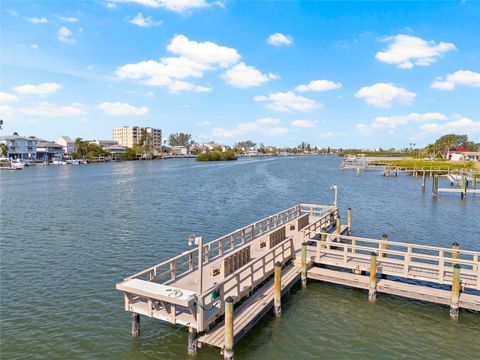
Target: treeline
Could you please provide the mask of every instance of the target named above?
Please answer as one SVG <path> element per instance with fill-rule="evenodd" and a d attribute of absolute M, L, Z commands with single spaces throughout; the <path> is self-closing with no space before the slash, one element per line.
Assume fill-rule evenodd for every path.
<path fill-rule="evenodd" d="M 196 156 L 196 160 L 199 161 L 228 161 L 237 160 L 238 158 L 234 151 L 227 151 L 225 152 L 219 152 L 201 153 Z"/>

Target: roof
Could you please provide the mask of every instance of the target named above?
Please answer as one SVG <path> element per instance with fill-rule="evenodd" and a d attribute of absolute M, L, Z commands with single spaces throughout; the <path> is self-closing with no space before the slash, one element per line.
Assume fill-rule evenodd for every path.
<path fill-rule="evenodd" d="M 458 147 L 456 148 L 451 148 L 450 151 L 455 152 L 466 152 L 470 150 L 467 148 Z"/>
<path fill-rule="evenodd" d="M 59 140 L 60 139 L 62 139 L 66 142 L 74 142 L 74 140 L 73 140 L 68 136 L 60 136 Z"/>
<path fill-rule="evenodd" d="M 108 150 L 125 150 L 128 148 L 121 146 L 117 145 L 114 145 L 110 146 L 106 146 L 105 149 Z"/>
<path fill-rule="evenodd" d="M 54 142 L 51 142 L 41 141 L 37 143 L 37 148 L 48 147 L 62 148 L 63 150 L 63 146 Z"/>
<path fill-rule="evenodd" d="M 8 136 L 4 136 L 0 137 L 0 140 L 35 140 L 39 140 L 38 138 L 31 136 L 33 137 L 24 136 L 14 135 L 10 135 Z"/>

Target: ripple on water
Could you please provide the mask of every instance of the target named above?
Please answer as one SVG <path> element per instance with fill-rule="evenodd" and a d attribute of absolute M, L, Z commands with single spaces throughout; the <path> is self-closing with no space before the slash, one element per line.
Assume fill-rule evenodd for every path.
<path fill-rule="evenodd" d="M 123 296 L 115 290 L 115 283 L 127 276 L 187 249 L 185 238 L 192 233 L 212 239 L 299 202 L 332 203 L 332 193 L 328 188 L 332 183 L 339 185 L 341 210 L 352 207 L 354 234 L 361 236 L 378 237 L 385 232 L 394 240 L 444 246 L 460 240 L 463 249 L 479 249 L 480 197 L 471 197 L 462 202 L 455 196 L 443 195 L 435 199 L 420 187 L 421 178 L 406 177 L 385 178 L 374 172 L 363 173 L 357 178 L 354 172 L 339 170 L 339 159 L 335 157 L 307 157 L 290 159 L 242 159 L 236 162 L 219 164 L 200 164 L 188 159 L 166 161 L 130 162 L 71 167 L 50 167 L 0 173 L 1 233 L 0 251 L 1 291 L 0 303 L 2 359 L 186 359 L 186 329 L 168 326 L 155 320 L 142 318 L 142 336 L 138 339 L 130 339 L 130 314 L 123 312 Z M 297 289 L 284 299 L 283 316 L 280 320 L 267 315 L 236 347 L 236 359 L 373 359 L 423 358 L 434 359 L 477 359 L 480 349 L 480 321 L 477 314 L 462 312 L 458 322 L 449 321 L 448 308 L 381 295 L 375 304 L 369 304 L 363 291 L 311 282 L 306 290 Z M 219 358 L 218 350 L 206 347 L 197 355 L 198 360 Z"/>

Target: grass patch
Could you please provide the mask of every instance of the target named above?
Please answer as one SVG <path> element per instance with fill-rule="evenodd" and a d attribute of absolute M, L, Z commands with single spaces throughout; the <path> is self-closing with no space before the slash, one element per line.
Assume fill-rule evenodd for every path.
<path fill-rule="evenodd" d="M 412 159 L 410 160 L 386 160 L 370 162 L 369 164 L 376 165 L 385 165 L 396 166 L 411 169 L 431 168 L 436 169 L 475 169 L 477 165 L 472 161 L 456 161 L 432 160 Z"/>
<path fill-rule="evenodd" d="M 229 151 L 225 152 L 220 152 L 202 153 L 197 155 L 196 158 L 197 161 L 205 161 L 203 162 L 212 161 L 228 161 L 237 160 L 238 158 L 236 154 L 232 151 Z"/>

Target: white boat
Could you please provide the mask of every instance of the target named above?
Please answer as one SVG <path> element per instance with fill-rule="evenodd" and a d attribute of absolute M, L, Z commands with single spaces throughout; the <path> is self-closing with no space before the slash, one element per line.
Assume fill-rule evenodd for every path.
<path fill-rule="evenodd" d="M 18 170 L 21 169 L 23 169 L 25 167 L 25 163 L 18 160 L 11 160 L 11 167 Z"/>
<path fill-rule="evenodd" d="M 71 160 L 66 160 L 66 164 L 75 165 L 79 165 L 80 163 L 80 161 L 75 159 L 69 159 Z"/>
<path fill-rule="evenodd" d="M 62 160 L 53 160 L 52 163 L 54 165 L 65 165 L 68 163 Z"/>

